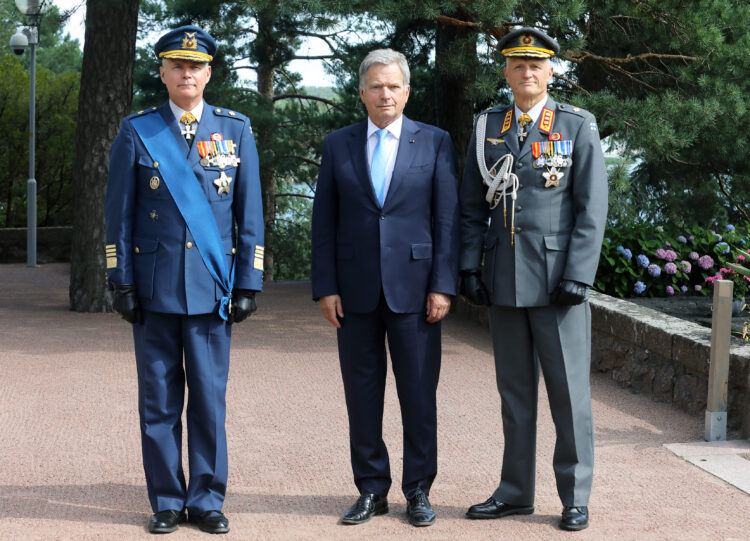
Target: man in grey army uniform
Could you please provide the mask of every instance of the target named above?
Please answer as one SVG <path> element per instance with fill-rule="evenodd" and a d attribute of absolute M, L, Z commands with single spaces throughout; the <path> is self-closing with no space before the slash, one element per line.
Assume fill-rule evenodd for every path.
<path fill-rule="evenodd" d="M 468 518 L 487 519 L 534 512 L 536 422 L 539 366 L 543 373 L 557 436 L 553 462 L 558 492 L 564 507 L 559 525 L 564 530 L 582 530 L 589 525 L 588 505 L 593 469 L 593 429 L 590 398 L 590 312 L 587 289 L 593 284 L 603 238 L 607 209 L 607 177 L 595 118 L 587 111 L 551 100 L 546 91 L 553 71 L 549 58 L 560 50 L 556 41 L 535 28 L 521 28 L 508 33 L 498 45 L 507 62 L 503 72 L 515 98 L 512 106 L 492 108 L 478 115 L 468 151 L 460 194 L 462 241 L 460 261 L 462 294 L 472 303 L 489 306 L 497 384 L 501 396 L 504 446 L 500 485 L 486 502 L 469 507 Z"/>

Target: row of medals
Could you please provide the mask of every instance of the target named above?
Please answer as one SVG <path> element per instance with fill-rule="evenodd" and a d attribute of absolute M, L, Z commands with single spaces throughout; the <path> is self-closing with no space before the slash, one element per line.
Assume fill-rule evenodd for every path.
<path fill-rule="evenodd" d="M 241 159 L 235 155 L 236 146 L 232 140 L 210 140 L 208 141 L 196 141 L 197 148 L 200 156 L 200 165 L 204 167 L 218 167 L 221 169 L 228 167 L 237 167 Z"/>
<path fill-rule="evenodd" d="M 545 141 L 532 143 L 532 154 L 534 158 L 533 167 L 539 169 L 546 167 L 547 171 L 541 175 L 545 178 L 545 188 L 557 187 L 564 174 L 560 169 L 571 165 L 572 144 L 572 140 L 559 140 L 555 141 Z"/>

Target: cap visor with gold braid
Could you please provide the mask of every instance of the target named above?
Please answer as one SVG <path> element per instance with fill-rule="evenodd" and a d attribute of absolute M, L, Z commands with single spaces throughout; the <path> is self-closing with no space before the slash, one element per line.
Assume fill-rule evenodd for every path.
<path fill-rule="evenodd" d="M 155 53 L 158 58 L 176 59 L 187 60 L 197 62 L 211 62 L 216 52 L 216 43 L 210 35 L 196 26 L 189 25 L 177 28 L 168 32 L 159 39 L 154 48 Z"/>
<path fill-rule="evenodd" d="M 505 35 L 498 44 L 501 54 L 506 57 L 550 58 L 559 52 L 559 46 L 555 40 L 536 28 L 524 27 L 515 30 Z"/>

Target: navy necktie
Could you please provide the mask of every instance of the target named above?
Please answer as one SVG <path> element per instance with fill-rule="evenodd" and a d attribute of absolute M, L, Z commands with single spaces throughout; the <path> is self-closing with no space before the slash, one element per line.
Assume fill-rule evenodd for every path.
<path fill-rule="evenodd" d="M 371 177 L 375 193 L 377 197 L 380 206 L 382 207 L 384 202 L 386 178 L 386 171 L 388 160 L 387 152 L 384 141 L 388 131 L 384 128 L 375 132 L 378 136 L 378 141 L 373 153 L 371 164 Z"/>

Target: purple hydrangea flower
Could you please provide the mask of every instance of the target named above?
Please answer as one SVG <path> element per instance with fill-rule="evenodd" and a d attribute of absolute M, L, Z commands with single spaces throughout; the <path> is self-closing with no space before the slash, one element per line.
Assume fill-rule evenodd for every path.
<path fill-rule="evenodd" d="M 726 230 L 732 232 L 730 231 L 735 231 L 735 226 L 731 224 L 727 224 L 725 227 Z"/>
<path fill-rule="evenodd" d="M 637 281 L 634 286 L 634 292 L 639 295 L 645 291 L 646 287 L 646 286 L 643 282 L 639 281 Z"/>
<path fill-rule="evenodd" d="M 649 263 L 649 260 L 645 255 L 641 254 L 637 256 L 636 260 L 638 265 L 644 268 L 648 267 Z"/>
<path fill-rule="evenodd" d="M 689 235 L 688 240 L 692 242 L 695 238 L 694 235 Z"/>
<path fill-rule="evenodd" d="M 700 292 L 702 290 L 702 286 L 698 284 L 697 283 L 694 287 L 694 288 L 696 292 Z"/>
<path fill-rule="evenodd" d="M 665 246 L 670 247 L 672 246 L 670 242 L 669 241 L 665 241 Z"/>
<path fill-rule="evenodd" d="M 692 269 L 692 264 L 688 261 L 684 260 L 680 262 L 680 265 L 682 269 L 685 273 L 690 273 Z"/>
<path fill-rule="evenodd" d="M 630 249 L 625 249 L 622 251 L 622 255 L 628 260 L 631 260 L 632 258 L 632 253 Z"/>
<path fill-rule="evenodd" d="M 690 259 L 695 261 L 699 259 L 699 255 L 697 252 L 691 251 L 688 256 Z"/>
<path fill-rule="evenodd" d="M 688 287 L 684 285 L 680 287 L 681 291 L 684 293 L 686 293 L 688 291 Z"/>
<path fill-rule="evenodd" d="M 667 295 L 669 295 L 671 296 L 675 294 L 675 291 L 673 287 L 671 286 L 666 286 L 665 290 L 666 290 Z"/>
<path fill-rule="evenodd" d="M 708 255 L 704 255 L 699 258 L 698 263 L 699 267 L 704 270 L 707 270 L 711 268 L 714 264 L 714 260 Z"/>
<path fill-rule="evenodd" d="M 650 276 L 654 277 L 658 277 L 661 273 L 661 269 L 658 265 L 654 264 L 650 264 L 647 269 Z"/>
<path fill-rule="evenodd" d="M 665 250 L 660 248 L 661 249 L 657 249 L 656 252 L 657 257 L 661 259 L 665 259 L 666 255 L 666 251 Z"/>
<path fill-rule="evenodd" d="M 676 264 L 672 262 L 668 262 L 667 264 L 666 262 L 664 269 L 666 273 L 672 275 L 676 274 L 677 270 L 677 266 Z"/>
<path fill-rule="evenodd" d="M 677 255 L 675 251 L 670 249 L 671 250 L 666 250 L 665 254 L 665 258 L 666 260 L 671 262 L 676 260 L 677 259 Z"/>
<path fill-rule="evenodd" d="M 679 243 L 684 244 L 688 243 L 687 242 L 687 239 L 682 235 L 678 235 L 676 239 Z"/>

